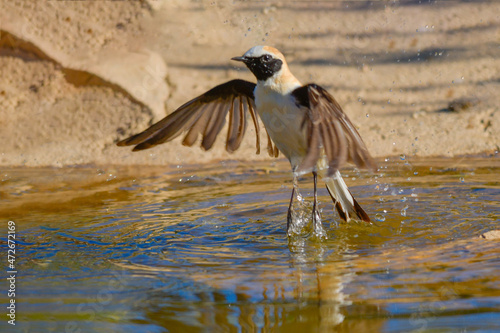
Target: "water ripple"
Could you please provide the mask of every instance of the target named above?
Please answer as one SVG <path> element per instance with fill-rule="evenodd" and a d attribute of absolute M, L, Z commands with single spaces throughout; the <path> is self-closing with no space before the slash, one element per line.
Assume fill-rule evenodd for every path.
<path fill-rule="evenodd" d="M 162 331 L 169 327 L 183 327 L 187 331 L 202 331 L 206 327 L 225 325 L 230 330 L 242 330 L 242 326 L 272 330 L 303 331 L 306 326 L 292 325 L 297 317 L 308 327 L 348 330 L 352 328 L 398 327 L 394 331 L 411 331 L 424 322 L 429 324 L 447 322 L 451 318 L 482 321 L 477 327 L 497 330 L 500 299 L 500 264 L 496 242 L 476 238 L 481 233 L 498 228 L 500 186 L 497 179 L 500 168 L 496 160 L 480 161 L 464 168 L 413 163 L 411 169 L 399 163 L 407 163 L 407 159 L 385 166 L 383 174 L 372 175 L 350 170 L 344 172 L 351 190 L 371 216 L 378 216 L 376 224 L 338 222 L 325 189 L 320 190 L 320 206 L 328 240 L 318 241 L 303 237 L 286 238 L 286 217 L 291 184 L 288 172 L 267 171 L 259 166 L 231 167 L 232 173 L 226 173 L 219 167 L 183 171 L 182 177 L 176 172 L 129 176 L 116 171 L 113 182 L 92 181 L 71 191 L 72 182 L 52 189 L 46 184 L 41 188 L 17 176 L 19 185 L 31 190 L 12 201 L 6 196 L 6 202 L 31 209 L 11 217 L 14 208 L 4 206 L 3 214 L 16 221 L 18 228 L 18 269 L 23 275 L 19 291 L 24 306 L 19 321 L 41 331 L 68 321 L 89 332 L 112 324 L 116 330 L 125 330 L 129 324 L 139 331 Z M 309 201 L 312 185 L 307 179 L 301 181 L 302 192 Z M 44 191 L 51 194 L 42 206 L 29 202 L 30 197 L 38 200 Z M 82 180 L 92 173 L 82 170 Z"/>

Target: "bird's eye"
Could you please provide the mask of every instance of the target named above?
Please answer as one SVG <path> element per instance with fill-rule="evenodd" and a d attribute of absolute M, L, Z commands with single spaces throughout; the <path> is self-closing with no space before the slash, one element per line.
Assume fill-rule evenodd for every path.
<path fill-rule="evenodd" d="M 262 59 L 264 62 L 267 62 L 271 60 L 273 58 L 269 55 L 267 54 L 263 56 Z"/>

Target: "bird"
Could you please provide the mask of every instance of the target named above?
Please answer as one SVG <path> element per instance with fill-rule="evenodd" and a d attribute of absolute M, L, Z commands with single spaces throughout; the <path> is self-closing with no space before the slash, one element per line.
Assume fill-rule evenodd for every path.
<path fill-rule="evenodd" d="M 262 122 L 267 136 L 267 151 L 270 156 L 277 157 L 281 153 L 290 161 L 293 177 L 293 187 L 287 217 L 287 235 L 291 236 L 290 227 L 293 222 L 292 207 L 294 196 L 298 190 L 298 178 L 312 172 L 314 184 L 312 218 L 314 231 L 319 229 L 321 223 L 318 212 L 317 187 L 318 174 L 324 182 L 340 218 L 348 223 L 351 219 L 371 223 L 370 217 L 357 202 L 345 183 L 339 171 L 348 161 L 358 167 L 375 171 L 377 167 L 359 133 L 333 96 L 325 88 L 313 83 L 303 85 L 291 72 L 283 54 L 274 47 L 258 45 L 251 48 L 241 56 L 230 59 L 242 63 L 254 74 L 257 83 L 236 79 L 220 84 L 182 105 L 167 116 L 142 132 L 118 142 L 118 146 L 134 146 L 133 151 L 145 150 L 171 140 L 185 133 L 182 144 L 186 146 L 193 146 L 201 136 L 201 147 L 205 150 L 211 149 L 217 137 L 228 121 L 225 149 L 230 153 L 238 149 L 251 120 L 255 129 L 256 143 L 256 153 L 260 154 L 260 132 L 259 117 Z"/>

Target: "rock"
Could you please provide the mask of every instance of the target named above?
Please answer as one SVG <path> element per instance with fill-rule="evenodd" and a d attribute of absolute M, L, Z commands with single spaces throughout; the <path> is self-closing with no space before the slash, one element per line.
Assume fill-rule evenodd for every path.
<path fill-rule="evenodd" d="M 105 161 L 106 155 L 102 150 L 109 146 L 114 146 L 114 142 L 122 137 L 124 133 L 130 133 L 138 127 L 147 127 L 153 115 L 150 109 L 133 101 L 125 95 L 105 86 L 85 85 L 78 86 L 68 82 L 64 71 L 54 63 L 42 60 L 34 61 L 26 61 L 19 57 L 0 57 L 0 108 L 2 115 L 0 122 L 0 140 L 3 144 L 0 156 L 0 165 L 47 166 L 59 166 L 100 162 Z"/>
<path fill-rule="evenodd" d="M 490 231 L 489 231 L 480 235 L 480 238 L 489 239 L 500 239 L 500 230 L 492 230 Z"/>
<path fill-rule="evenodd" d="M 135 99 L 151 109 L 157 120 L 165 115 L 164 104 L 169 92 L 165 79 L 167 73 L 167 67 L 161 56 L 141 46 L 142 18 L 150 15 L 150 11 L 138 2 L 118 2 L 112 3 L 96 1 L 88 2 L 48 2 L 31 1 L 19 2 L 1 1 L 0 6 L 0 29 L 14 36 L 19 41 L 16 45 L 24 49 L 28 44 L 37 49 L 36 56 L 43 59 L 50 59 L 64 68 L 90 73 L 113 85 L 119 86 Z"/>

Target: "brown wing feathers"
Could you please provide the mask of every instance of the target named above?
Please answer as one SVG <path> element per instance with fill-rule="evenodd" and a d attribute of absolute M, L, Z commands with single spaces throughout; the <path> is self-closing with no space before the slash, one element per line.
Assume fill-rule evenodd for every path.
<path fill-rule="evenodd" d="M 238 98 L 233 101 L 230 106 L 229 119 L 229 124 L 228 133 L 226 141 L 226 149 L 228 152 L 232 152 L 236 150 L 240 144 L 237 139 L 238 133 L 240 130 L 240 99 Z"/>
<path fill-rule="evenodd" d="M 225 123 L 226 116 L 229 110 L 226 103 L 217 105 L 212 115 L 210 120 L 206 126 L 202 142 L 202 147 L 206 150 L 210 149 L 215 141 L 216 137 L 221 130 Z"/>
<path fill-rule="evenodd" d="M 208 106 L 204 106 L 190 119 L 193 122 L 185 122 L 184 124 L 178 123 L 171 124 L 176 131 L 182 131 L 184 127 L 189 128 L 188 132 L 183 140 L 182 144 L 188 146 L 192 146 L 196 141 L 200 132 L 206 128 L 209 119 L 213 110 Z M 168 141 L 169 137 L 165 135 L 167 131 L 163 130 L 147 141 L 156 144 L 162 143 Z M 181 126 L 187 123 L 190 126 Z"/>
<path fill-rule="evenodd" d="M 215 87 L 202 95 L 183 105 L 171 114 L 142 132 L 119 142 L 118 146 L 136 145 L 133 151 L 147 149 L 159 144 L 169 141 L 183 133 L 187 132 L 183 141 L 183 145 L 192 146 L 196 141 L 201 133 L 202 139 L 201 146 L 206 150 L 210 149 L 213 145 L 217 136 L 224 126 L 228 112 L 229 114 L 229 126 L 226 141 L 226 151 L 232 152 L 239 148 L 247 127 L 247 114 L 250 113 L 256 132 L 256 141 L 257 153 L 260 153 L 260 133 L 258 121 L 254 106 L 254 98 L 253 91 L 256 84 L 243 80 L 233 80 Z"/>
<path fill-rule="evenodd" d="M 298 104 L 307 107 L 308 111 L 305 116 L 303 125 L 307 126 L 308 146 L 308 154 L 299 167 L 297 171 L 306 171 L 314 169 L 320 156 L 320 149 L 323 148 L 328 161 L 328 175 L 331 176 L 347 161 L 352 162 L 359 167 L 364 168 L 376 169 L 376 166 L 359 134 L 350 121 L 343 112 L 340 106 L 333 97 L 324 89 L 314 84 L 310 84 L 297 89 L 293 92 Z"/>
<path fill-rule="evenodd" d="M 248 96 L 247 99 L 247 103 L 249 107 L 251 110 L 250 114 L 252 118 L 253 123 L 255 127 L 256 145 L 256 154 L 260 154 L 260 128 L 259 123 L 257 118 L 257 114 L 254 108 L 252 103 L 250 103 Z"/>
<path fill-rule="evenodd" d="M 311 170 L 315 167 L 320 155 L 320 150 L 321 144 L 319 129 L 317 125 L 320 120 L 318 112 L 308 112 L 304 117 L 302 124 L 302 126 L 307 126 L 307 130 L 308 152 L 306 156 L 299 167 L 295 171 L 301 172 L 302 171 L 307 171 Z M 310 106 L 307 103 L 306 106 Z"/>

